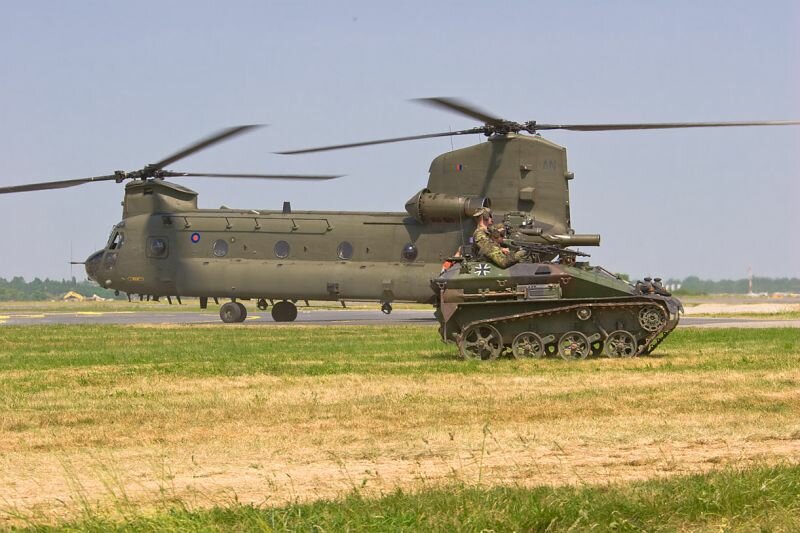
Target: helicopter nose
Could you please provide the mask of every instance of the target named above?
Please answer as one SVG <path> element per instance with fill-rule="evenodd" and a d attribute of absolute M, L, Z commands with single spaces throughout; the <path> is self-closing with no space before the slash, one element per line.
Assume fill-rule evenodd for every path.
<path fill-rule="evenodd" d="M 103 254 L 103 250 L 96 252 L 88 257 L 85 262 L 85 268 L 88 278 L 94 281 L 97 281 L 97 275 L 100 265 L 101 259 Z"/>

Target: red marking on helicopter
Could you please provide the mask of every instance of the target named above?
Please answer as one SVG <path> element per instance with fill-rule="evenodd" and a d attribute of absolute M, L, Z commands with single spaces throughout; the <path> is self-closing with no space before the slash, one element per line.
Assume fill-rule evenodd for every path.
<path fill-rule="evenodd" d="M 195 244 L 200 242 L 200 238 L 201 238 L 199 233 L 195 232 L 196 233 L 192 233 L 191 238 L 190 236 L 192 242 L 195 243 Z"/>

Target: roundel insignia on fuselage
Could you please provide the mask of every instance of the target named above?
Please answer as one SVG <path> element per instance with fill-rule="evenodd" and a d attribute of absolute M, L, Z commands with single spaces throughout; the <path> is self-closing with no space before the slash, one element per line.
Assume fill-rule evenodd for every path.
<path fill-rule="evenodd" d="M 201 238 L 200 233 L 196 232 L 195 232 L 193 233 L 192 233 L 190 238 L 192 243 L 196 244 L 200 242 Z"/>

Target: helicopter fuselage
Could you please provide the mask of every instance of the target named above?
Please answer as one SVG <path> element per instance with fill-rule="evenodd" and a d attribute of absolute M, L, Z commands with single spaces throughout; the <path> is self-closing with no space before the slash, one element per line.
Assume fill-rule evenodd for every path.
<path fill-rule="evenodd" d="M 340 300 L 363 300 L 432 302 L 429 280 L 438 274 L 442 262 L 468 240 L 474 228 L 472 219 L 463 223 L 421 224 L 405 213 L 339 212 L 299 212 L 220 210 L 193 210 L 151 213 L 127 217 L 115 227 L 106 247 L 98 257 L 87 259 L 87 274 L 104 287 L 138 295 L 237 298 Z M 174 184 L 155 181 L 148 187 L 169 188 Z"/>
<path fill-rule="evenodd" d="M 195 191 L 161 179 L 136 180 L 126 185 L 122 222 L 114 227 L 106 248 L 87 259 L 87 274 L 104 287 L 133 295 L 268 300 L 348 300 L 434 302 L 429 280 L 439 274 L 442 262 L 469 241 L 476 224 L 470 215 L 481 207 L 491 206 L 497 215 L 513 213 L 517 221 L 545 236 L 572 236 L 569 218 L 569 179 L 564 148 L 538 137 L 509 134 L 490 138 L 488 142 L 444 154 L 432 161 L 428 186 L 407 201 L 405 212 L 281 211 L 230 209 L 199 209 Z"/>

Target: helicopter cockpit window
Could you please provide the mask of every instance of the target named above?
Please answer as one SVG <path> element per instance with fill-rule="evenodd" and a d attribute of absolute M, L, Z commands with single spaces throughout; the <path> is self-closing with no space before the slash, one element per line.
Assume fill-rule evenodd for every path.
<path fill-rule="evenodd" d="M 147 256 L 155 258 L 163 258 L 167 256 L 168 252 L 168 244 L 166 239 L 161 237 L 149 237 L 147 243 Z"/>
<path fill-rule="evenodd" d="M 412 243 L 407 243 L 403 248 L 401 255 L 403 259 L 408 262 L 412 262 L 416 260 L 418 254 L 418 250 L 416 246 Z"/>
<path fill-rule="evenodd" d="M 273 251 L 275 256 L 282 259 L 288 257 L 290 252 L 290 246 L 288 242 L 282 240 L 275 243 Z"/>
<path fill-rule="evenodd" d="M 337 254 L 340 259 L 347 260 L 351 259 L 353 255 L 353 248 L 352 244 L 346 241 L 342 241 L 339 245 L 337 249 Z"/>
<path fill-rule="evenodd" d="M 118 253 L 114 252 L 107 252 L 103 258 L 103 268 L 110 271 L 114 269 L 118 258 Z"/>
<path fill-rule="evenodd" d="M 111 240 L 108 249 L 113 250 L 121 248 L 124 242 L 124 234 L 120 232 L 115 232 Z"/>
<path fill-rule="evenodd" d="M 224 239 L 219 239 L 214 241 L 212 248 L 213 255 L 217 257 L 223 257 L 227 255 L 228 251 L 228 244 Z"/>

